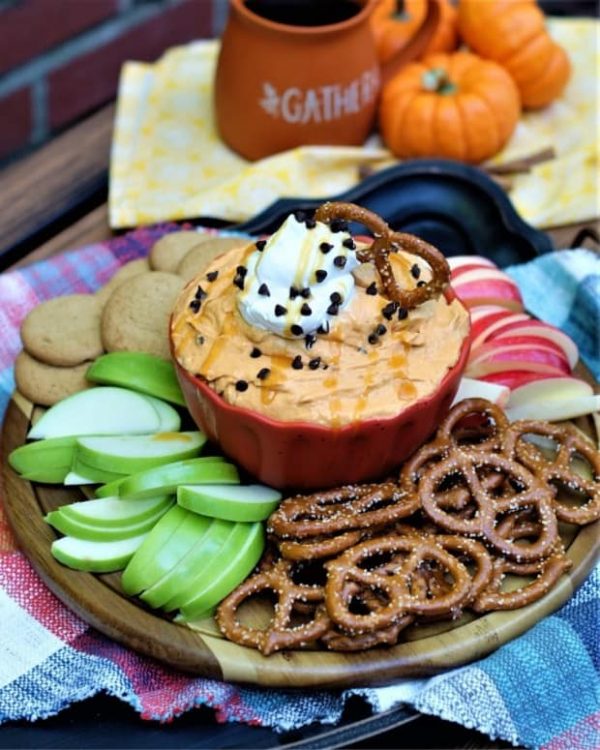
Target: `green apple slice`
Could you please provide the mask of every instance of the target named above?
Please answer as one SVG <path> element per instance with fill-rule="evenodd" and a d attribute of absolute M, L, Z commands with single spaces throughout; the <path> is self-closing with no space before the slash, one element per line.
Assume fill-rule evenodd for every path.
<path fill-rule="evenodd" d="M 232 521 L 247 522 L 252 522 L 264 520 L 276 509 L 282 498 L 281 493 L 269 487 L 262 485 L 232 486 L 216 485 L 182 485 L 177 490 L 177 502 L 188 510 L 208 516 Z"/>
<path fill-rule="evenodd" d="M 92 382 L 108 385 L 123 387 L 165 400 L 185 407 L 185 401 L 178 382 L 173 364 L 154 355 L 137 352 L 113 352 L 101 356 L 89 367 L 86 373 L 86 378 Z"/>
<path fill-rule="evenodd" d="M 143 394 L 139 394 L 149 402 L 154 407 L 158 414 L 159 418 L 159 428 L 155 432 L 178 432 L 181 427 L 181 417 L 175 408 L 169 404 L 157 398 Z"/>
<path fill-rule="evenodd" d="M 120 436 L 82 437 L 77 440 L 77 458 L 87 465 L 99 469 L 124 474 L 131 474 L 166 464 L 197 456 L 206 441 L 204 434 L 197 431 L 191 432 L 163 432 L 142 436 Z"/>
<path fill-rule="evenodd" d="M 186 532 L 181 535 L 180 531 L 185 525 L 200 535 L 206 524 L 199 517 L 189 513 L 175 504 L 160 520 L 151 531 L 143 544 L 132 559 L 123 573 L 121 584 L 124 591 L 130 595 L 135 595 L 149 587 L 168 570 L 176 564 L 185 551 L 181 552 L 177 540 L 185 542 Z M 188 525 L 189 519 L 200 519 L 197 524 Z"/>
<path fill-rule="evenodd" d="M 119 493 L 119 489 L 120 485 L 124 482 L 127 476 L 117 479 L 102 485 L 96 489 L 94 493 L 96 498 L 104 499 L 110 497 L 118 497 Z"/>
<path fill-rule="evenodd" d="M 64 437 L 60 438 L 51 438 L 26 444 L 12 451 L 8 458 L 10 466 L 20 474 L 25 475 L 28 480 L 50 483 L 62 483 L 65 477 L 69 473 L 75 452 L 76 438 L 72 437 Z"/>
<path fill-rule="evenodd" d="M 61 507 L 60 511 L 63 515 L 85 524 L 98 524 L 106 527 L 130 525 L 144 520 L 163 510 L 168 510 L 172 504 L 172 498 L 167 496 L 162 496 L 141 500 L 124 500 L 117 497 L 109 497 L 76 502 Z"/>
<path fill-rule="evenodd" d="M 147 397 L 129 390 L 113 387 L 99 387 L 79 392 L 60 401 L 45 412 L 28 433 L 28 438 L 36 439 L 71 436 L 96 435 L 148 434 L 160 431 L 161 421 L 157 410 Z"/>
<path fill-rule="evenodd" d="M 54 541 L 51 546 L 51 553 L 58 561 L 67 566 L 77 570 L 98 573 L 107 573 L 123 569 L 144 540 L 146 533 L 136 537 L 115 541 L 97 541 L 77 539 L 69 536 L 63 537 Z"/>
<path fill-rule="evenodd" d="M 236 467 L 219 459 L 206 457 L 186 460 L 159 467 L 135 474 L 127 478 L 119 485 L 118 492 L 121 498 L 146 498 L 161 494 L 174 494 L 180 484 L 220 483 L 225 484 L 239 484 L 239 477 Z"/>
<path fill-rule="evenodd" d="M 202 516 L 197 516 L 207 521 L 207 529 L 204 534 L 180 560 L 180 561 L 141 595 L 142 599 L 155 608 L 167 605 L 168 610 L 175 609 L 179 605 L 170 603 L 176 601 L 182 590 L 187 588 L 190 583 L 200 575 L 203 569 L 215 559 L 221 559 L 220 551 L 232 533 L 236 525 L 230 522 L 217 519 L 208 519 Z"/>
<path fill-rule="evenodd" d="M 264 550 L 264 530 L 261 522 L 252 524 L 237 524 L 240 528 L 239 537 L 231 541 L 231 545 L 226 549 L 221 550 L 218 557 L 209 568 L 204 570 L 204 576 L 195 595 L 181 607 L 181 614 L 184 621 L 195 620 L 213 607 L 224 598 L 249 575 L 258 562 Z"/>
<path fill-rule="evenodd" d="M 65 477 L 64 482 L 65 486 L 82 484 L 105 483 L 124 478 L 124 474 L 90 466 L 79 459 L 78 455 L 76 452 L 69 474 Z"/>
<path fill-rule="evenodd" d="M 166 512 L 168 508 L 166 507 L 162 510 L 156 511 L 153 515 L 131 524 L 105 526 L 97 522 L 91 523 L 85 523 L 63 513 L 60 508 L 45 515 L 45 521 L 63 534 L 77 538 L 102 541 L 113 541 L 135 537 L 150 530 Z"/>

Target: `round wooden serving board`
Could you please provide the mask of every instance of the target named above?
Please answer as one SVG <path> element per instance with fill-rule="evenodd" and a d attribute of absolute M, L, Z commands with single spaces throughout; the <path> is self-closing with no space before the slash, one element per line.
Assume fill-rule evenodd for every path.
<path fill-rule="evenodd" d="M 561 606 L 581 583 L 594 565 L 600 522 L 580 529 L 565 529 L 564 539 L 574 566 L 543 599 L 518 610 L 492 613 L 482 616 L 466 615 L 454 622 L 441 622 L 405 631 L 403 642 L 396 646 L 352 654 L 342 654 L 324 651 L 294 651 L 264 657 L 256 651 L 223 640 L 211 619 L 200 622 L 196 630 L 178 625 L 146 607 L 140 600 L 126 596 L 120 588 L 120 574 L 96 575 L 72 570 L 61 565 L 51 556 L 50 545 L 57 535 L 43 519 L 45 513 L 62 505 L 82 499 L 81 489 L 31 483 L 20 478 L 9 468 L 7 456 L 25 441 L 36 408 L 16 393 L 8 408 L 3 426 L 0 458 L 6 516 L 22 549 L 46 584 L 68 607 L 101 632 L 138 652 L 151 656 L 173 667 L 213 678 L 274 687 L 342 687 L 387 683 L 399 677 L 431 674 L 481 658 L 532 627 L 535 623 Z"/>

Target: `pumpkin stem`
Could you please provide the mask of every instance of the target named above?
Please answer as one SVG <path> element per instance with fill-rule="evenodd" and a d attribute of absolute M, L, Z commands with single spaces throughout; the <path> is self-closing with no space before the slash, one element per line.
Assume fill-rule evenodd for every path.
<path fill-rule="evenodd" d="M 396 0 L 396 7 L 394 12 L 390 16 L 393 20 L 402 21 L 406 21 L 410 16 L 406 9 L 405 4 L 405 0 Z"/>
<path fill-rule="evenodd" d="M 448 95 L 453 93 L 457 90 L 457 86 L 449 79 L 447 71 L 442 68 L 433 68 L 426 71 L 422 77 L 422 85 L 425 90 L 430 91 L 444 95 Z"/>

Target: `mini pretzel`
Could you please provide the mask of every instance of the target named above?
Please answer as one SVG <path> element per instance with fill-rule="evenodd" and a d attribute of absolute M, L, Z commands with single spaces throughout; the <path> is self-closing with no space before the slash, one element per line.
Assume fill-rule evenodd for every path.
<path fill-rule="evenodd" d="M 502 410 L 494 404 L 484 399 L 476 398 L 465 399 L 454 406 L 440 425 L 435 439 L 442 442 L 447 441 L 461 447 L 466 447 L 470 450 L 487 451 L 497 451 L 502 450 L 506 433 L 509 427 L 508 419 Z M 496 426 L 491 435 L 478 442 L 470 442 L 466 445 L 460 442 L 456 431 L 462 421 L 472 417 L 475 421 L 475 426 L 480 432 L 483 425 L 488 426 L 490 421 Z"/>
<path fill-rule="evenodd" d="M 279 550 L 283 558 L 294 561 L 311 560 L 333 557 L 338 555 L 348 548 L 358 543 L 363 538 L 363 533 L 360 529 L 331 536 L 320 536 L 299 540 L 283 539 L 279 541 Z"/>
<path fill-rule="evenodd" d="M 383 484 L 351 485 L 320 493 L 288 499 L 282 502 L 279 507 L 271 516 L 268 523 L 269 532 L 281 538 L 293 538 L 297 539 L 325 535 L 331 535 L 358 529 L 371 529 L 388 525 L 415 512 L 419 506 L 418 497 L 413 494 L 407 495 L 396 483 L 388 482 Z"/>
<path fill-rule="evenodd" d="M 371 230 L 375 238 L 374 242 L 368 247 L 357 251 L 357 257 L 363 262 L 373 261 L 380 276 L 386 297 L 398 303 L 402 308 L 411 309 L 432 298 L 437 297 L 442 293 L 449 282 L 450 276 L 449 266 L 443 254 L 432 245 L 410 234 L 395 232 L 378 216 L 369 210 L 350 203 L 338 202 L 327 202 L 318 208 L 315 214 L 315 220 L 323 222 L 330 222 L 335 219 L 340 219 L 359 223 Z M 389 259 L 390 252 L 396 252 L 401 247 L 408 252 L 423 258 L 431 268 L 432 277 L 430 281 L 410 290 L 400 288 L 394 276 Z"/>
<path fill-rule="evenodd" d="M 392 646 L 397 643 L 401 632 L 416 620 L 412 614 L 401 617 L 392 625 L 382 629 L 360 634 L 347 634 L 332 625 L 331 630 L 321 638 L 321 642 L 330 650 L 341 652 L 352 652 L 361 651 L 383 645 Z"/>
<path fill-rule="evenodd" d="M 471 586 L 466 600 L 465 605 L 477 598 L 481 592 L 490 584 L 493 571 L 493 562 L 491 556 L 483 544 L 475 540 L 455 535 L 441 535 L 436 537 L 436 542 L 452 554 L 466 558 L 474 563 L 475 571 L 471 577 Z"/>
<path fill-rule="evenodd" d="M 494 562 L 493 576 L 489 585 L 478 597 L 472 606 L 475 611 L 479 613 L 497 610 L 510 610 L 520 608 L 536 601 L 547 593 L 555 584 L 563 573 L 569 570 L 572 566 L 572 562 L 561 552 L 557 552 L 543 561 L 531 563 L 518 563 L 501 558 L 497 558 Z M 535 575 L 534 581 L 515 590 L 502 592 L 501 588 L 504 578 L 508 574 L 528 576 Z"/>
<path fill-rule="evenodd" d="M 558 520 L 579 525 L 588 524 L 600 518 L 600 455 L 587 440 L 580 436 L 570 425 L 560 426 L 532 420 L 515 421 L 506 434 L 505 443 L 505 450 L 509 455 L 513 455 L 553 489 L 555 496 L 555 509 Z M 525 434 L 540 435 L 551 439 L 559 449 L 554 459 L 547 459 L 542 452 L 532 443 L 522 439 Z M 557 483 L 567 487 L 588 497 L 588 502 L 578 507 L 567 506 L 559 500 Z M 571 468 L 572 458 L 579 453 L 588 463 L 592 472 L 592 479 L 586 479 Z"/>
<path fill-rule="evenodd" d="M 455 534 L 482 537 L 505 555 L 521 560 L 537 560 L 549 552 L 558 539 L 558 531 L 549 491 L 539 480 L 524 467 L 501 454 L 463 451 L 454 451 L 442 462 L 432 467 L 420 482 L 418 492 L 423 510 L 441 528 Z M 496 528 L 498 515 L 525 507 L 536 508 L 542 526 L 541 533 L 535 543 L 525 546 L 504 538 Z M 470 496 L 475 506 L 475 511 L 471 518 L 461 518 L 447 511 L 445 493 L 440 488 L 444 480 L 455 473 L 462 476 Z M 501 472 L 522 491 L 504 498 L 493 498 L 478 473 L 485 469 Z"/>
<path fill-rule="evenodd" d="M 282 649 L 305 647 L 309 643 L 318 639 L 328 631 L 330 623 L 326 610 L 322 605 L 323 597 L 322 587 L 294 583 L 291 574 L 291 562 L 279 561 L 271 568 L 258 573 L 247 579 L 231 593 L 219 606 L 216 613 L 216 622 L 222 633 L 230 640 L 239 644 L 257 649 L 266 656 Z M 266 631 L 243 625 L 237 620 L 237 611 L 245 600 L 262 591 L 272 591 L 277 597 L 273 619 Z M 292 617 L 297 604 L 304 605 L 311 602 L 316 606 L 313 620 L 297 626 L 292 626 Z"/>

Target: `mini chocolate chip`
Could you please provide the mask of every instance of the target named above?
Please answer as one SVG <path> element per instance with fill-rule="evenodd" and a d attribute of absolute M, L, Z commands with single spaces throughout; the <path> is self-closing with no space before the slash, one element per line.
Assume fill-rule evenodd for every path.
<path fill-rule="evenodd" d="M 248 388 L 248 383 L 244 380 L 238 380 L 235 385 L 236 390 L 240 392 L 245 392 Z"/>
<path fill-rule="evenodd" d="M 296 220 L 300 223 L 302 223 L 306 221 L 306 212 L 301 210 L 298 210 L 294 212 L 294 216 Z"/>
<path fill-rule="evenodd" d="M 316 220 L 313 218 L 309 218 L 305 220 L 305 224 L 308 230 L 309 229 L 310 230 L 315 228 L 316 226 Z"/>
<path fill-rule="evenodd" d="M 407 318 L 408 316 L 408 311 L 406 308 L 400 307 L 398 310 L 398 318 L 399 320 L 403 320 Z"/>
<path fill-rule="evenodd" d="M 245 277 L 247 273 L 247 268 L 242 265 L 238 265 L 236 269 L 236 273 L 240 275 L 241 277 Z"/>
<path fill-rule="evenodd" d="M 321 360 L 320 356 L 310 360 L 308 365 L 311 370 L 317 370 L 320 364 Z"/>
<path fill-rule="evenodd" d="M 244 281 L 244 276 L 237 274 L 234 278 L 233 282 L 235 286 L 236 286 L 241 290 L 245 289 L 244 288 L 245 280 Z"/>
<path fill-rule="evenodd" d="M 333 292 L 330 296 L 330 301 L 335 304 L 340 305 L 342 302 L 342 296 L 337 292 Z"/>
<path fill-rule="evenodd" d="M 199 285 L 195 294 L 195 299 L 200 300 L 204 299 L 207 295 L 203 288 Z"/>
<path fill-rule="evenodd" d="M 193 299 L 189 304 L 190 309 L 192 309 L 196 314 L 200 309 L 201 305 L 201 301 L 197 299 Z"/>
<path fill-rule="evenodd" d="M 305 299 L 309 299 L 311 295 L 310 288 L 307 287 L 300 290 L 300 296 Z"/>
<path fill-rule="evenodd" d="M 413 277 L 413 278 L 417 279 L 420 277 L 421 271 L 421 270 L 417 263 L 413 264 L 410 270 L 410 272 Z"/>
<path fill-rule="evenodd" d="M 336 267 L 340 268 L 344 268 L 347 260 L 345 256 L 336 256 L 333 262 Z"/>
<path fill-rule="evenodd" d="M 316 342 L 316 337 L 314 334 L 310 333 L 305 336 L 305 345 L 307 349 L 310 349 Z"/>
<path fill-rule="evenodd" d="M 300 310 L 301 315 L 305 316 L 309 316 L 312 314 L 312 310 L 308 304 L 304 302 Z"/>
<path fill-rule="evenodd" d="M 290 286 L 289 293 L 289 298 L 292 300 L 296 298 L 298 296 L 299 292 L 294 286 Z"/>
<path fill-rule="evenodd" d="M 256 248 L 260 251 L 264 251 L 263 250 L 266 244 L 266 240 L 264 239 L 260 239 L 262 240 L 258 240 L 255 244 Z"/>
<path fill-rule="evenodd" d="M 338 315 L 339 311 L 339 305 L 332 303 L 327 309 L 326 313 L 333 316 Z"/>
<path fill-rule="evenodd" d="M 342 219 L 333 219 L 330 223 L 330 228 L 333 233 L 336 233 L 342 231 L 347 231 L 348 225 L 346 221 Z"/>
<path fill-rule="evenodd" d="M 200 335 L 198 335 L 196 339 L 196 343 L 199 345 L 203 345 L 205 341 L 204 336 Z"/>
<path fill-rule="evenodd" d="M 303 369 L 303 365 L 302 360 L 300 355 L 296 355 L 292 361 L 292 368 L 298 370 Z"/>
<path fill-rule="evenodd" d="M 250 357 L 253 358 L 259 358 L 262 354 L 261 350 L 254 346 L 250 353 Z"/>
<path fill-rule="evenodd" d="M 418 281 L 416 285 L 418 287 L 422 287 L 426 286 L 426 282 L 422 280 L 420 281 Z"/>
<path fill-rule="evenodd" d="M 315 272 L 315 277 L 317 282 L 323 282 L 327 276 L 327 271 L 325 270 L 320 269 Z"/>
<path fill-rule="evenodd" d="M 393 316 L 398 308 L 399 304 L 395 301 L 391 301 L 382 309 L 382 313 L 383 317 L 387 320 L 391 320 Z"/>
<path fill-rule="evenodd" d="M 379 336 L 383 335 L 387 332 L 387 328 L 383 324 L 379 324 L 375 329 L 375 333 Z"/>
<path fill-rule="evenodd" d="M 373 296 L 377 295 L 377 289 L 376 282 L 372 282 L 366 289 L 366 294 Z"/>
<path fill-rule="evenodd" d="M 216 270 L 206 274 L 206 279 L 210 282 L 214 282 L 217 278 L 219 273 L 218 270 Z"/>
<path fill-rule="evenodd" d="M 270 297 L 270 292 L 268 287 L 266 283 L 262 283 L 259 287 L 258 292 L 259 295 L 264 296 Z"/>
<path fill-rule="evenodd" d="M 261 380 L 263 380 L 267 378 L 270 374 L 270 369 L 265 367 L 260 370 L 257 374 L 257 378 Z"/>
<path fill-rule="evenodd" d="M 287 312 L 287 308 L 279 304 L 275 304 L 274 312 L 275 316 L 280 317 L 286 314 Z"/>
<path fill-rule="evenodd" d="M 326 321 L 326 322 L 318 327 L 317 332 L 317 333 L 322 334 L 324 335 L 329 333 L 330 331 L 330 325 L 328 321 Z"/>
<path fill-rule="evenodd" d="M 342 245 L 347 248 L 353 251 L 356 247 L 354 240 L 350 237 L 349 237 L 343 241 Z"/>
<path fill-rule="evenodd" d="M 334 248 L 333 244 L 326 242 L 322 242 L 319 246 L 320 249 L 323 254 L 327 254 L 328 253 Z"/>
<path fill-rule="evenodd" d="M 291 325 L 290 330 L 292 334 L 297 336 L 301 336 L 305 333 L 304 332 L 303 328 L 299 325 L 298 324 L 295 324 Z"/>
<path fill-rule="evenodd" d="M 371 333 L 368 338 L 368 342 L 373 345 L 377 343 L 379 339 L 378 335 L 375 333 Z"/>

